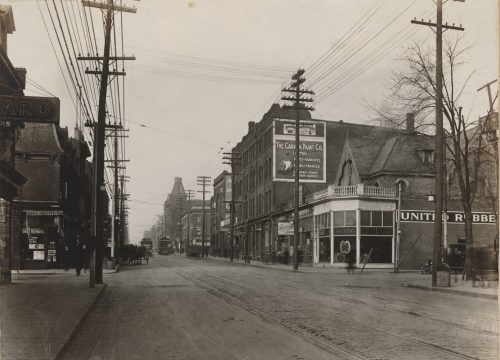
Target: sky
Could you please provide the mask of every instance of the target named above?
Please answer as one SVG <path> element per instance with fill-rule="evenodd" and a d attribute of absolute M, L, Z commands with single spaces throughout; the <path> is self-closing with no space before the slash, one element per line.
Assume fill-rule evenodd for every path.
<path fill-rule="evenodd" d="M 376 115 L 371 108 L 384 106 L 390 96 L 392 72 L 401 67 L 400 59 L 413 41 L 434 49 L 435 36 L 431 28 L 409 23 L 414 18 L 435 21 L 435 3 L 431 0 L 147 0 L 138 1 L 127 0 L 122 4 L 138 8 L 136 14 L 124 13 L 115 24 L 120 28 L 123 20 L 124 54 L 136 56 L 136 61 L 127 62 L 122 90 L 125 104 L 122 115 L 129 137 L 126 141 L 127 175 L 131 177 L 126 189 L 130 196 L 129 224 L 130 242 L 137 243 L 144 233 L 156 220 L 177 176 L 182 178 L 185 189 L 199 190 L 195 177 L 203 175 L 215 178 L 223 169 L 222 152 L 230 150 L 246 132 L 249 121 L 259 121 L 272 103 L 280 99 L 280 89 L 290 83 L 290 78 L 297 69 L 305 68 L 306 86 L 316 92 L 313 117 L 319 119 L 372 124 Z M 61 127 L 75 128 L 78 110 L 73 104 L 75 93 L 64 82 L 64 65 L 60 69 L 48 33 L 55 40 L 49 17 L 52 1 L 5 0 L 0 3 L 12 5 L 17 30 L 9 37 L 8 55 L 15 66 L 27 68 L 29 82 L 25 95 L 39 96 L 41 91 L 33 86 L 33 81 L 61 99 Z M 458 2 L 449 0 L 444 5 L 444 21 L 463 25 L 465 32 L 446 31 L 445 37 L 463 36 L 463 43 L 470 45 L 460 77 L 472 74 L 465 92 L 464 105 L 472 119 L 484 115 L 488 109 L 487 94 L 476 89 L 498 77 L 497 0 L 469 0 Z M 95 39 L 99 50 L 103 47 L 103 32 L 99 10 L 93 9 Z M 82 5 L 76 0 L 64 0 L 69 10 Z M 56 42 L 55 51 L 62 60 Z"/>

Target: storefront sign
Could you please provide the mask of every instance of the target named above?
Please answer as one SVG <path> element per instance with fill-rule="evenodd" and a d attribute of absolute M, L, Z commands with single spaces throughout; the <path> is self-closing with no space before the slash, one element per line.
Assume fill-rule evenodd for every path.
<path fill-rule="evenodd" d="M 45 255 L 44 251 L 33 251 L 33 260 L 45 260 Z"/>
<path fill-rule="evenodd" d="M 299 217 L 305 217 L 313 214 L 314 207 L 310 207 L 308 208 L 304 208 L 306 209 L 299 210 Z"/>
<path fill-rule="evenodd" d="M 301 121 L 299 129 L 300 138 L 299 147 L 299 177 L 301 182 L 326 183 L 326 169 L 325 165 L 326 153 L 325 126 L 324 122 L 314 121 Z M 295 124 L 293 120 L 275 120 L 274 124 L 273 171 L 273 180 L 293 182 L 296 168 L 295 163 L 296 146 L 295 139 Z"/>
<path fill-rule="evenodd" d="M 58 98 L 22 96 L 14 96 L 0 95 L 0 119 L 3 120 L 13 121 L 17 120 L 26 122 L 37 123 L 48 123 L 59 124 L 60 103 Z"/>
<path fill-rule="evenodd" d="M 293 222 L 278 222 L 278 235 L 294 235 L 294 229 Z"/>
<path fill-rule="evenodd" d="M 42 243 L 29 243 L 28 248 L 31 250 L 43 250 L 44 248 L 44 244 Z"/>
<path fill-rule="evenodd" d="M 427 222 L 432 223 L 435 219 L 435 213 L 432 211 L 408 210 L 401 210 L 401 222 Z M 472 220 L 474 224 L 495 224 L 496 216 L 490 213 L 472 213 Z M 465 214 L 462 212 L 450 212 L 452 211 L 446 213 L 448 223 L 464 223 L 465 219 Z M 444 219 L 444 213 L 443 215 L 443 221 Z"/>

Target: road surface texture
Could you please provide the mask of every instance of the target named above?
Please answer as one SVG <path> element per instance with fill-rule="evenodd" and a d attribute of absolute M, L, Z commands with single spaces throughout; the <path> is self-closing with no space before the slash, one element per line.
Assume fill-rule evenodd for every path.
<path fill-rule="evenodd" d="M 401 283 L 421 274 L 393 274 L 381 272 L 368 272 L 351 275 L 338 271 L 298 272 L 262 268 L 211 260 L 189 259 L 180 255 L 156 256 L 149 264 L 123 267 L 120 272 L 106 277 L 107 287 L 64 355 L 64 359 L 327 359 L 498 359 L 498 317 L 497 302 L 493 300 L 402 287 Z"/>

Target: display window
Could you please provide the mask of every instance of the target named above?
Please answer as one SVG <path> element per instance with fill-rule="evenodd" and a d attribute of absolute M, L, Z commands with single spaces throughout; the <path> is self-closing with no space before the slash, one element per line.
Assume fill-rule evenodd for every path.
<path fill-rule="evenodd" d="M 394 214 L 390 211 L 361 211 L 361 229 L 360 250 L 361 262 L 372 263 L 392 263 L 394 225 Z"/>

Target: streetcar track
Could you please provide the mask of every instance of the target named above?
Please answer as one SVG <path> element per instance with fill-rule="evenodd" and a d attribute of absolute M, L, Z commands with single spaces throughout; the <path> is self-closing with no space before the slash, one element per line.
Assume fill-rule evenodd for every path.
<path fill-rule="evenodd" d="M 385 312 L 389 310 L 382 304 L 375 305 L 358 299 L 348 298 L 343 295 L 336 292 L 333 292 L 331 288 L 320 284 L 319 285 L 311 282 L 305 281 L 304 282 L 295 280 L 290 281 L 303 285 L 310 285 L 316 289 L 320 288 L 327 291 L 322 293 L 323 295 L 328 296 L 347 303 L 357 303 L 365 305 L 369 305 Z M 375 293 L 361 290 L 367 287 L 365 286 L 350 286 L 342 285 L 338 288 L 349 289 L 352 293 L 365 295 L 377 299 L 392 303 L 396 301 L 405 304 L 409 304 L 420 305 L 420 303 L 397 298 L 398 297 L 384 297 Z M 478 330 L 472 329 L 460 323 L 444 320 L 431 316 L 419 315 L 425 318 L 443 324 L 451 325 L 457 327 L 480 334 L 493 335 L 498 335 L 498 332 L 494 332 L 489 330 Z M 409 312 L 408 310 L 390 309 L 389 311 L 401 313 Z M 225 280 L 239 285 L 239 283 L 227 279 Z M 476 314 L 482 311 L 474 309 Z M 219 276 L 217 276 L 221 279 L 225 279 Z M 216 276 L 213 272 L 212 275 Z M 377 288 L 376 286 L 371 288 Z"/>
<path fill-rule="evenodd" d="M 194 277 L 184 274 L 177 274 L 191 281 L 212 294 L 218 296 L 262 317 L 267 318 L 285 327 L 303 334 L 309 337 L 311 336 L 322 344 L 334 349 L 343 351 L 359 359 L 370 359 L 363 355 L 344 348 L 340 345 L 332 343 L 327 337 L 319 332 L 304 325 L 296 325 L 287 320 L 282 319 L 277 316 L 256 307 L 239 299 L 226 291 L 213 285 L 209 285 Z M 308 308 L 317 310 L 334 317 L 343 319 L 363 327 L 371 329 L 377 332 L 383 332 L 384 334 L 440 352 L 459 358 L 473 360 L 479 360 L 479 358 L 460 353 L 456 351 L 434 344 L 421 340 L 413 340 L 397 334 L 371 326 L 338 313 L 328 311 L 317 305 L 308 305 Z M 239 282 L 227 279 L 213 273 L 207 273 L 203 271 L 201 273 L 223 282 L 234 284 L 242 289 L 255 293 L 255 290 L 244 286 Z M 275 294 L 265 294 L 269 297 L 272 297 L 289 301 L 287 297 Z M 202 266 L 195 264 L 191 265 L 201 270 L 206 270 Z M 347 301 L 344 297 L 337 300 Z M 483 332 L 470 329 L 469 330 L 475 332 Z"/>

